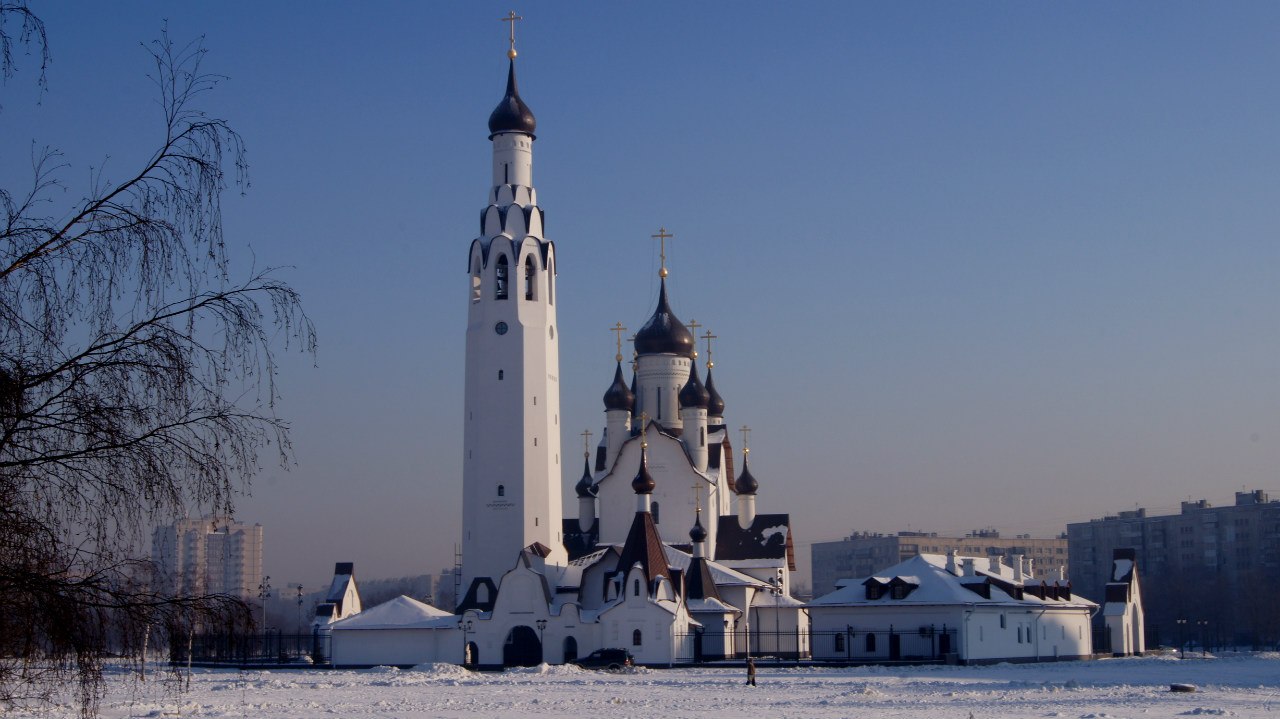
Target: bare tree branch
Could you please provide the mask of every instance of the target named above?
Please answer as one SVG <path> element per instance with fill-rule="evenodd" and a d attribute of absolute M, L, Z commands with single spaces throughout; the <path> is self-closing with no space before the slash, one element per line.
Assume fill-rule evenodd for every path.
<path fill-rule="evenodd" d="M 109 653 L 138 657 L 153 626 L 182 637 L 197 626 L 251 620 L 238 598 L 215 596 L 177 597 L 153 583 L 149 563 L 138 557 L 147 527 L 193 511 L 231 514 L 235 498 L 259 469 L 259 453 L 270 448 L 282 464 L 290 459 L 288 424 L 275 414 L 277 344 L 315 351 L 315 333 L 296 292 L 267 269 L 234 283 L 223 234 L 221 199 L 229 167 L 239 188 L 247 183 L 244 142 L 225 121 L 202 114 L 192 103 L 221 79 L 199 71 L 204 50 L 199 42 L 176 46 L 165 33 L 148 47 L 165 127 L 156 151 L 118 184 L 96 175 L 83 198 L 61 209 L 54 200 L 68 166 L 57 150 L 33 145 L 31 186 L 17 192 L 0 189 L 0 514 L 0 709 L 47 701 L 59 687 L 74 679 L 85 717 L 95 713 L 101 689 L 101 662 Z M 13 47 L 34 44 L 44 51 L 44 25 L 21 3 L 0 5 L 1 62 L 5 80 L 13 76 Z"/>

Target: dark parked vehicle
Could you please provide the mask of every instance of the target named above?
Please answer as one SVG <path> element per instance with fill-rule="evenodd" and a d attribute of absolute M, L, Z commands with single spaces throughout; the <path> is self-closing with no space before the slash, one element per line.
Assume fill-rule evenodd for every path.
<path fill-rule="evenodd" d="M 633 656 L 625 649 L 610 648 L 596 650 L 587 656 L 579 659 L 574 662 L 578 666 L 589 669 L 605 669 L 611 671 L 620 671 L 633 665 Z"/>

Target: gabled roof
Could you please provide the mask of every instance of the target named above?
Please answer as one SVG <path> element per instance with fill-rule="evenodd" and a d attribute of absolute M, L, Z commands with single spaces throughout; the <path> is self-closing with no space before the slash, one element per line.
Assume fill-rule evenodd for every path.
<path fill-rule="evenodd" d="M 686 597 L 690 600 L 714 599 L 718 601 L 720 597 L 718 592 L 707 561 L 704 557 L 693 557 L 685 577 Z"/>
<path fill-rule="evenodd" d="M 647 581 L 652 587 L 652 582 L 660 576 L 672 581 L 671 571 L 666 559 L 665 550 L 650 512 L 636 512 L 616 567 L 615 571 L 628 572 L 637 562 L 643 568 Z"/>
<path fill-rule="evenodd" d="M 740 526 L 736 515 L 722 515 L 717 523 L 715 561 L 723 561 L 767 559 L 780 560 L 785 559 L 789 568 L 795 571 L 795 561 L 788 514 L 757 514 L 751 526 L 745 529 Z"/>
<path fill-rule="evenodd" d="M 325 601 L 334 605 L 337 614 L 341 614 L 343 610 L 343 602 L 349 586 L 354 584 L 353 563 L 349 562 L 340 562 L 335 564 L 335 575 L 333 579 Z"/>
<path fill-rule="evenodd" d="M 766 587 L 768 583 L 746 574 L 739 572 L 732 568 L 713 560 L 707 560 L 706 564 L 717 587 L 728 586 L 743 586 Z M 669 566 L 675 569 L 684 570 L 691 566 L 692 558 L 690 554 L 668 545 L 666 549 L 666 555 Z"/>
<path fill-rule="evenodd" d="M 457 617 L 450 613 L 418 601 L 403 594 L 393 599 L 366 610 L 359 614 L 333 623 L 332 628 L 336 630 L 366 630 L 428 628 L 457 628 Z"/>
<path fill-rule="evenodd" d="M 1097 605 L 1083 598 L 1049 592 L 1043 598 L 1030 591 L 1017 591 L 1023 587 L 1014 582 L 1012 568 L 1002 567 L 998 572 L 978 568 L 978 559 L 974 559 L 974 576 L 961 576 L 960 561 L 965 558 L 957 558 L 957 574 L 946 570 L 947 556 L 921 553 L 861 581 L 849 580 L 839 582 L 837 590 L 808 602 L 809 607 L 935 605 L 939 604 L 1012 605 L 1033 607 L 1064 606 L 1090 608 Z M 886 587 L 913 584 L 917 587 L 901 599 L 894 599 L 891 592 L 884 592 L 875 599 L 869 599 L 866 585 L 875 583 Z"/>

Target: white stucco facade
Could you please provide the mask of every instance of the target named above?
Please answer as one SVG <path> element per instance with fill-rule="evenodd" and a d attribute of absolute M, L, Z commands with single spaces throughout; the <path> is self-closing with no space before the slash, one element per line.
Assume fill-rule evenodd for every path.
<path fill-rule="evenodd" d="M 947 557 L 926 554 L 913 557 L 870 578 L 842 581 L 837 590 L 807 604 L 813 628 L 813 658 L 823 661 L 900 661 L 945 659 L 968 663 L 1072 659 L 1092 656 L 1091 618 L 1098 608 L 1093 602 L 1070 594 L 1068 587 L 1015 582 L 1013 569 L 1001 564 L 998 570 L 985 561 L 948 561 Z"/>

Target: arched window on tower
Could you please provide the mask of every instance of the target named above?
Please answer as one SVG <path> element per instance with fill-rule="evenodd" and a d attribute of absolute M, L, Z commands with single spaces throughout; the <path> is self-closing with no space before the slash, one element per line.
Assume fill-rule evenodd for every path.
<path fill-rule="evenodd" d="M 548 305 L 554 305 L 554 293 L 555 279 L 554 262 L 553 258 L 548 260 L 547 277 L 548 284 L 547 293 Z"/>
<path fill-rule="evenodd" d="M 508 299 L 508 291 L 509 271 L 507 259 L 505 255 L 501 255 L 498 259 L 495 270 L 495 299 L 500 300 L 504 300 Z"/>
<path fill-rule="evenodd" d="M 497 488 L 497 496 L 501 497 L 505 497 L 505 485 L 499 484 Z"/>
<path fill-rule="evenodd" d="M 536 272 L 532 254 L 526 256 L 525 265 L 525 300 L 531 301 L 535 299 L 535 290 Z"/>
<path fill-rule="evenodd" d="M 642 633 L 640 629 L 634 629 L 632 637 L 632 644 L 637 647 L 642 646 Z"/>
<path fill-rule="evenodd" d="M 479 259 L 473 262 L 471 273 L 471 300 L 473 303 L 481 301 L 481 269 Z"/>

